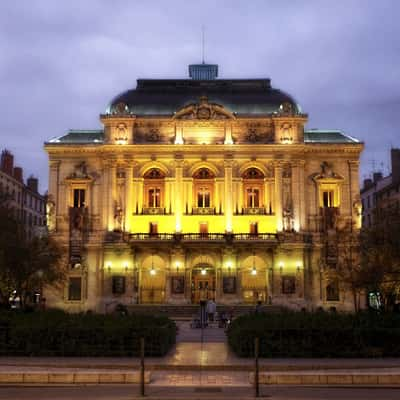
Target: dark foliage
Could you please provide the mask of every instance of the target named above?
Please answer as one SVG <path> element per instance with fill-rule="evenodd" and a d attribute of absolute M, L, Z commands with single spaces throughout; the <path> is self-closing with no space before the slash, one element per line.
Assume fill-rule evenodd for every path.
<path fill-rule="evenodd" d="M 228 330 L 228 342 L 232 350 L 238 355 L 244 357 L 252 357 L 254 353 L 254 337 L 260 337 L 260 357 L 396 357 L 400 356 L 400 316 L 395 314 L 383 314 L 368 312 L 353 314 L 318 312 L 312 313 L 287 311 L 279 313 L 265 313 L 242 316 L 233 321 Z"/>
<path fill-rule="evenodd" d="M 70 314 L 57 310 L 51 310 L 44 312 L 33 312 L 29 313 L 17 312 L 3 312 L 0 317 L 0 355 L 43 356 L 139 356 L 140 348 L 140 338 L 145 337 L 145 355 L 150 356 L 161 356 L 166 354 L 175 342 L 176 332 L 176 324 L 168 318 L 143 315 L 122 316 L 118 315 L 103 315 L 91 313 L 83 314 Z"/>

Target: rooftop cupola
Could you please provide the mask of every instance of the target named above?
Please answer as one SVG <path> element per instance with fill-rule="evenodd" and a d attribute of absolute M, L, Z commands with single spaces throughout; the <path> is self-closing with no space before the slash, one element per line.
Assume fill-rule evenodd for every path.
<path fill-rule="evenodd" d="M 193 64 L 189 65 L 189 76 L 194 80 L 214 80 L 217 78 L 218 74 L 218 65 L 214 64 L 205 64 L 204 62 L 200 64 Z"/>

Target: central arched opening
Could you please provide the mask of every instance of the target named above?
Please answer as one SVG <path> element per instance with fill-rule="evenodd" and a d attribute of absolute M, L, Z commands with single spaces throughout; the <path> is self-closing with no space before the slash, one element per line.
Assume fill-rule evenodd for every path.
<path fill-rule="evenodd" d="M 214 267 L 210 264 L 206 263 L 202 263 L 196 265 L 192 270 L 191 293 L 191 302 L 194 304 L 199 304 L 200 301 L 212 299 L 215 300 L 216 290 L 216 286 L 215 271 Z"/>

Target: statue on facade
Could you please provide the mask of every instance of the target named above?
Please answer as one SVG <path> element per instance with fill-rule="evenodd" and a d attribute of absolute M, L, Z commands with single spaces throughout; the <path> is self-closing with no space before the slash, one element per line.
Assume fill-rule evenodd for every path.
<path fill-rule="evenodd" d="M 49 195 L 46 205 L 46 217 L 48 230 L 49 232 L 53 232 L 55 230 L 56 226 L 56 218 L 55 207 L 55 203 Z"/>
<path fill-rule="evenodd" d="M 290 206 L 286 206 L 283 210 L 283 230 L 289 232 L 294 231 L 294 217 L 292 208 Z"/>
<path fill-rule="evenodd" d="M 123 229 L 123 210 L 120 204 L 116 204 L 115 208 L 114 217 L 114 231 L 119 231 L 120 233 Z"/>

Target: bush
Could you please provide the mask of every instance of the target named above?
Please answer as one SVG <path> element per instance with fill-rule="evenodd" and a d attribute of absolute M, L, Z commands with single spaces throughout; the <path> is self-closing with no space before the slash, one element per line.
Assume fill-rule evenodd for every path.
<path fill-rule="evenodd" d="M 0 355 L 48 356 L 139 356 L 140 350 L 140 338 L 145 337 L 145 356 L 161 356 L 166 354 L 175 342 L 176 332 L 176 326 L 173 321 L 165 317 L 158 317 L 147 315 L 141 315 L 125 316 L 121 315 L 79 314 L 70 314 L 57 310 L 25 314 L 21 312 L 5 312 L 0 317 Z"/>
<path fill-rule="evenodd" d="M 254 357 L 254 339 L 259 336 L 260 342 L 260 357 L 374 357 L 378 356 L 389 357 L 395 357 L 400 356 L 400 316 L 392 314 L 363 313 L 355 314 L 316 312 L 312 313 L 284 311 L 286 312 L 252 314 L 239 317 L 230 324 L 227 332 L 229 345 L 236 354 L 243 357 Z"/>

